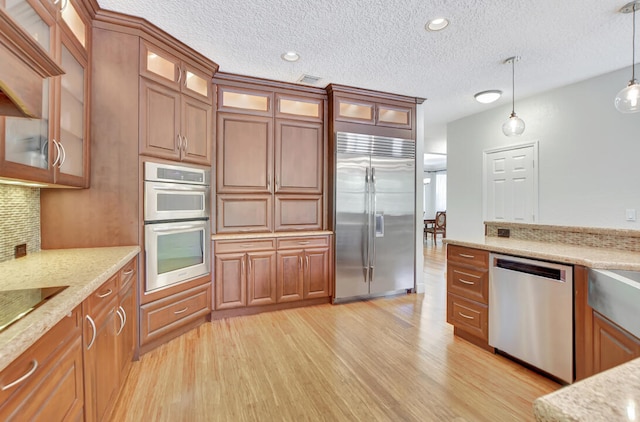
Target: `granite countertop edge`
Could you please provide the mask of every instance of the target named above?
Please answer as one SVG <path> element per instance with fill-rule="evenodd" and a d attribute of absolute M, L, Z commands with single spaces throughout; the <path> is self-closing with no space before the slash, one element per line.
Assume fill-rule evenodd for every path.
<path fill-rule="evenodd" d="M 610 269 L 640 271 L 640 253 L 616 249 L 581 246 L 566 244 L 493 237 L 488 236 L 483 239 L 467 240 L 447 238 L 443 240 L 446 244 L 469 247 L 493 252 L 570 264 L 583 266 L 596 269 Z"/>
<path fill-rule="evenodd" d="M 3 370 L 81 303 L 140 252 L 140 246 L 119 246 L 115 247 L 50 250 L 42 251 L 31 254 L 26 257 L 0 263 L 0 289 L 10 290 L 18 288 L 47 287 L 62 285 L 70 286 L 10 326 L 0 333 L 0 371 Z"/>
<path fill-rule="evenodd" d="M 316 231 L 302 231 L 296 232 L 252 233 L 214 234 L 210 237 L 213 241 L 220 240 L 249 239 L 276 238 L 307 236 L 324 236 L 333 234 L 333 231 L 321 230 Z"/>

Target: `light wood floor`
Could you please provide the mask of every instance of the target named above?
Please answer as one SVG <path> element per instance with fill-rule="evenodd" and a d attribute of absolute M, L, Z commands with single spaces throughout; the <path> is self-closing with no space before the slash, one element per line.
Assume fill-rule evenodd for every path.
<path fill-rule="evenodd" d="M 453 336 L 452 327 L 445 322 L 446 299 L 444 248 L 439 239 L 435 248 L 430 241 L 425 242 L 425 269 L 426 293 L 337 305 L 324 305 L 221 320 L 208 323 L 145 355 L 134 364 L 112 416 L 113 421 L 522 421 L 532 420 L 532 400 L 556 389 L 560 386 L 500 356 L 489 353 Z"/>

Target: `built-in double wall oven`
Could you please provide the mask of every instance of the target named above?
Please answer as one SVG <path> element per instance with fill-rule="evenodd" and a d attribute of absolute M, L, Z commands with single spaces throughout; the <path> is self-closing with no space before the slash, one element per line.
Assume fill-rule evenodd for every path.
<path fill-rule="evenodd" d="M 210 171 L 191 167 L 145 162 L 144 169 L 144 212 L 146 271 L 146 281 L 145 290 L 148 292 L 160 289 L 210 273 L 210 222 Z"/>

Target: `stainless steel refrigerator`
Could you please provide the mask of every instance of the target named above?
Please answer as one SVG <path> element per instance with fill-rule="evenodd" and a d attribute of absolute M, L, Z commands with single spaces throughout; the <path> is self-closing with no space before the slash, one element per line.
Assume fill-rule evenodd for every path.
<path fill-rule="evenodd" d="M 336 238 L 335 301 L 361 297 L 376 296 L 413 289 L 415 282 L 415 141 L 411 140 L 338 132 L 336 136 L 337 145 L 335 185 L 335 234 Z"/>

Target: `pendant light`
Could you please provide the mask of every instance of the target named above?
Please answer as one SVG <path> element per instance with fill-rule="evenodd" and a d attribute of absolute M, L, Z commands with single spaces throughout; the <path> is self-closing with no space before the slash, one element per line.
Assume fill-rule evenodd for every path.
<path fill-rule="evenodd" d="M 635 78 L 635 20 L 636 10 L 640 8 L 640 0 L 635 0 L 625 5 L 620 11 L 623 13 L 633 13 L 632 51 L 632 77 L 628 84 L 628 86 L 619 92 L 616 97 L 614 103 L 617 110 L 623 113 L 634 113 L 640 111 L 640 85 Z"/>
<path fill-rule="evenodd" d="M 515 62 L 520 60 L 520 56 L 514 56 L 505 60 L 504 64 L 508 63 L 512 63 L 512 112 L 509 117 L 507 121 L 503 124 L 502 129 L 503 133 L 507 136 L 516 136 L 520 135 L 524 132 L 525 126 L 524 121 L 517 116 L 515 112 Z"/>

